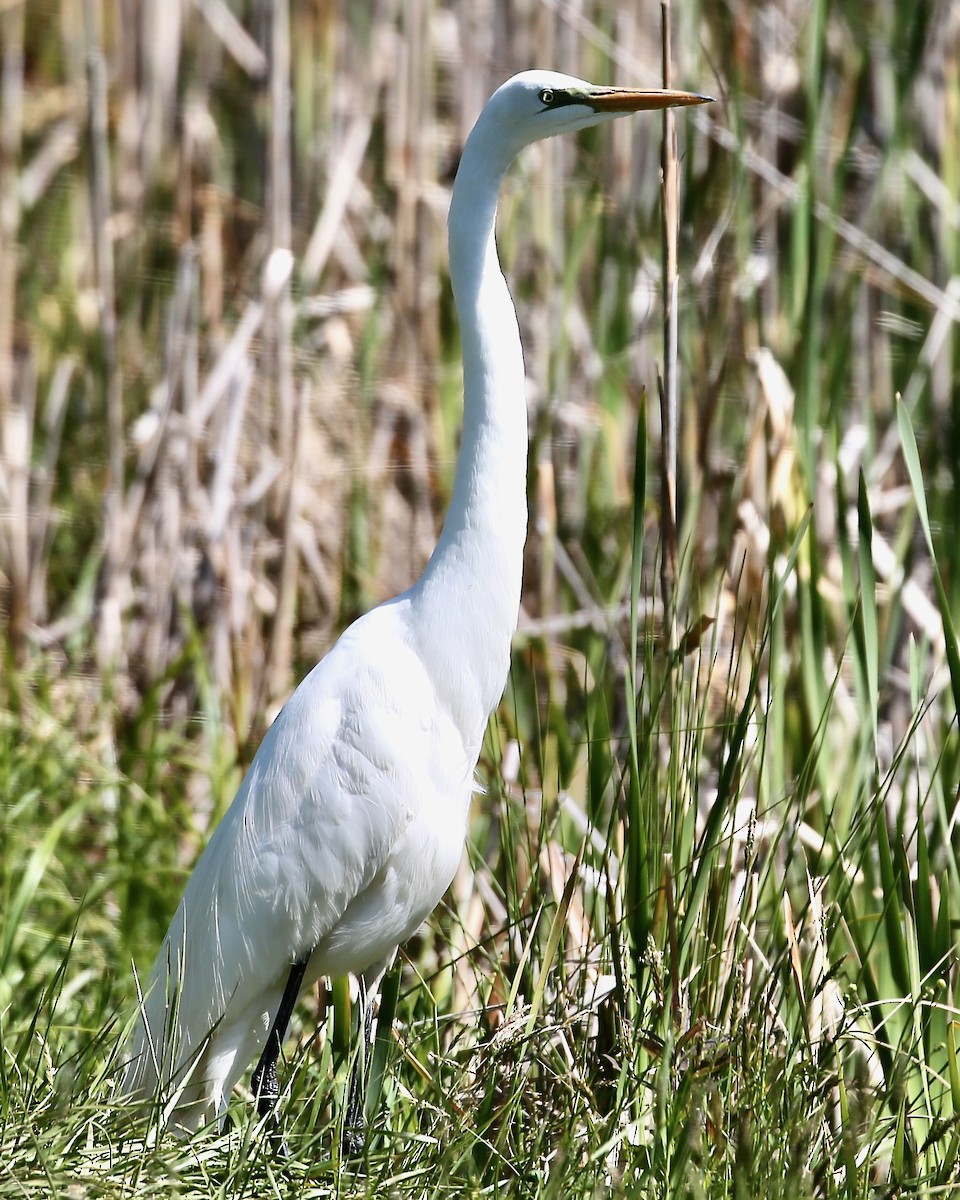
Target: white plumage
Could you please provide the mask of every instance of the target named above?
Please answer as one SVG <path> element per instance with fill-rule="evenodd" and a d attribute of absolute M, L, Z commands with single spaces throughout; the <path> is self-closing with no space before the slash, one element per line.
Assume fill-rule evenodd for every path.
<path fill-rule="evenodd" d="M 458 864 L 478 747 L 467 747 L 432 685 L 410 631 L 410 596 L 369 613 L 350 628 L 300 686 L 267 733 L 231 807 L 215 831 L 190 880 L 151 977 L 144 1005 L 146 1023 L 166 1055 L 161 1074 L 165 1086 L 177 1085 L 199 1047 L 206 1046 L 174 1116 L 179 1127 L 192 1129 L 221 1113 L 232 1088 L 261 1049 L 292 962 L 313 951 L 306 978 L 366 971 L 373 984 L 398 947 L 439 901 Z M 152 1092 L 159 1083 L 152 1055 L 144 1052 L 145 1027 L 137 1030 L 127 1089 Z M 167 975 L 179 993 L 175 1013 L 168 1004 Z M 157 1036 L 172 1016 L 170 1036 Z"/>
<path fill-rule="evenodd" d="M 198 862 L 154 964 L 128 1050 L 124 1091 L 143 1100 L 159 1095 L 170 1124 L 186 1133 L 222 1115 L 233 1087 L 266 1044 L 294 964 L 306 959 L 304 976 L 290 980 L 291 1004 L 299 986 L 321 976 L 359 974 L 372 996 L 395 952 L 439 902 L 459 863 L 484 728 L 504 689 L 519 606 L 526 511 L 527 432 L 522 352 L 513 304 L 498 262 L 493 231 L 501 178 L 518 151 L 529 142 L 640 109 L 701 102 L 690 93 L 599 88 L 552 72 L 526 72 L 505 83 L 488 102 L 465 146 L 452 197 L 449 220 L 450 274 L 461 324 L 464 371 L 464 427 L 453 497 L 440 539 L 422 577 L 408 591 L 357 620 L 302 682 L 266 735 L 232 804 Z"/>

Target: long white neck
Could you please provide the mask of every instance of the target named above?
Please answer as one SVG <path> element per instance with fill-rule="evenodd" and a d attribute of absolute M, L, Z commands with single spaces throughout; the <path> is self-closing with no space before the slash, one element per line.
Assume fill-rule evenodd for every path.
<path fill-rule="evenodd" d="M 519 612 L 526 519 L 527 426 L 522 351 L 514 305 L 499 264 L 495 241 L 497 199 L 503 176 L 516 151 L 487 135 L 482 118 L 466 143 L 455 182 L 449 216 L 449 262 L 452 287 L 461 326 L 464 390 L 463 433 L 451 503 L 438 544 L 411 596 L 425 659 L 433 665 L 438 687 L 467 743 L 478 748 L 488 717 L 501 698 L 507 675 L 511 642 Z"/>

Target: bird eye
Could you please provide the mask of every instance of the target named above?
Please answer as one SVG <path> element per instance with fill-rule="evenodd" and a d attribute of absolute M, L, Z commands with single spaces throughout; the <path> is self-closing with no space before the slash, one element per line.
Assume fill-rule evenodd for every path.
<path fill-rule="evenodd" d="M 546 105 L 550 105 L 554 102 L 555 94 L 553 90 L 549 88 L 545 88 L 540 91 L 539 98 L 542 104 Z"/>

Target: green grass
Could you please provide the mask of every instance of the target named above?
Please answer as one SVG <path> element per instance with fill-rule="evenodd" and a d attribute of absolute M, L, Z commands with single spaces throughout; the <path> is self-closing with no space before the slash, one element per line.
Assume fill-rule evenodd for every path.
<path fill-rule="evenodd" d="M 953 999 L 957 891 L 948 833 L 955 794 L 946 790 L 946 747 L 937 747 L 934 698 L 915 688 L 912 716 L 887 768 L 877 758 L 870 684 L 851 694 L 861 729 L 842 762 L 824 756 L 843 680 L 834 676 L 801 770 L 783 779 L 783 725 L 772 692 L 789 686 L 773 662 L 785 653 L 781 624 L 810 526 L 804 521 L 787 553 L 771 566 L 769 600 L 750 631 L 709 626 L 683 656 L 665 659 L 640 602 L 642 690 L 634 707 L 607 652 L 566 672 L 565 689 L 536 669 L 534 646 L 519 653 L 486 761 L 491 790 L 474 815 L 469 878 L 409 949 L 398 977 L 393 1037 L 384 1037 L 383 1102 L 363 1165 L 338 1163 L 336 1145 L 347 1066 L 339 1009 L 302 1004 L 296 1034 L 301 1046 L 285 1069 L 285 1120 L 294 1158 L 282 1166 L 266 1151 L 248 1103 L 236 1102 L 226 1133 L 186 1145 L 145 1135 L 114 1097 L 117 1043 L 131 1008 L 126 948 L 152 942 L 175 904 L 185 874 L 172 850 L 185 833 L 180 815 L 99 758 L 95 724 L 86 730 L 48 699 L 8 717 L 1 767 L 5 794 L 20 799 L 4 809 L 1 1194 L 122 1195 L 513 1195 L 851 1196 L 947 1194 L 958 1173 L 960 1080 Z M 857 661 L 878 653 L 870 600 L 861 590 L 851 610 L 850 652 Z M 515 737 L 522 746 L 520 785 L 502 782 L 503 748 Z M 911 797 L 941 814 L 931 827 L 906 823 Z M 561 747 L 569 714 L 587 713 L 588 728 Z M 170 772 L 192 752 L 186 741 L 165 757 Z M 468 911 L 475 895 L 484 911 L 478 938 Z"/>
<path fill-rule="evenodd" d="M 105 599 L 111 445 L 106 406 L 110 376 L 92 247 L 83 13 L 68 1 L 3 9 L 3 46 L 24 49 L 24 88 L 18 102 L 13 50 L 1 66 L 20 145 L 0 172 L 0 203 L 17 189 L 15 276 L 0 272 L 0 595 L 5 621 L 0 678 L 0 1197 L 341 1196 L 947 1197 L 960 1189 L 957 806 L 960 795 L 956 327 L 944 297 L 960 266 L 955 219 L 960 93 L 942 17 L 899 0 L 866 23 L 861 5 L 822 0 L 792 24 L 789 6 L 768 6 L 769 28 L 730 6 L 675 2 L 676 81 L 721 95 L 714 136 L 682 118 L 680 555 L 673 613 L 660 608 L 656 368 L 659 354 L 656 123 L 617 126 L 525 156 L 503 194 L 500 243 L 518 304 L 534 395 L 524 611 L 507 692 L 487 737 L 464 863 L 444 902 L 389 977 L 373 1067 L 380 1098 L 363 1162 L 339 1161 L 339 1128 L 352 1048 L 349 991 L 342 980 L 300 1002 L 282 1073 L 288 1164 L 267 1153 L 247 1096 L 235 1096 L 225 1130 L 182 1144 L 140 1124 L 117 1098 L 120 1048 L 135 1007 L 134 969 L 147 971 L 195 858 L 233 793 L 274 707 L 355 612 L 408 582 L 423 563 L 450 490 L 460 408 L 458 341 L 443 264 L 442 194 L 471 103 L 552 33 L 557 66 L 594 79 L 649 82 L 648 16 L 588 3 L 578 28 L 545 8 L 515 24 L 517 62 L 477 65 L 463 81 L 432 37 L 472 48 L 471 5 L 438 3 L 329 18 L 323 6 L 293 6 L 292 243 L 303 257 L 324 199 L 336 190 L 353 121 L 372 115 L 359 173 L 319 280 L 295 278 L 290 342 L 267 314 L 244 349 L 254 380 L 243 407 L 241 354 L 218 401 L 203 393 L 262 291 L 277 179 L 266 179 L 271 107 L 241 42 L 226 50 L 195 7 L 171 43 L 157 35 L 146 73 L 105 5 L 100 35 L 107 65 L 116 348 L 122 374 L 125 553 L 113 576 L 119 623 Z M 77 143 L 37 193 L 26 188 L 64 120 Z M 405 89 L 374 78 L 385 37 L 407 71 Z M 303 400 L 298 454 L 291 456 L 283 371 Z M 135 154 L 121 135 L 134 100 L 149 117 Z M 177 80 L 173 124 L 154 89 Z M 266 33 L 241 4 L 234 11 L 260 46 Z M 273 633 L 291 604 L 296 618 L 289 642 Z M 291 584 L 282 559 L 292 531 L 297 551 Z"/>

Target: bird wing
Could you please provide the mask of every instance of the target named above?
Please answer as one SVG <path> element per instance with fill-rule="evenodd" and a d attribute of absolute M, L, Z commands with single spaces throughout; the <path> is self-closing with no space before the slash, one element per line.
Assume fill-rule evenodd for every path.
<path fill-rule="evenodd" d="M 143 1093 L 179 1080 L 214 1029 L 267 994 L 294 961 L 309 952 L 330 932 L 353 899 L 365 891 L 412 820 L 437 737 L 436 696 L 418 657 L 398 635 L 389 609 L 380 608 L 355 623 L 298 688 L 267 733 L 234 800 L 197 863 L 156 961 L 133 1042 L 126 1089 Z"/>

